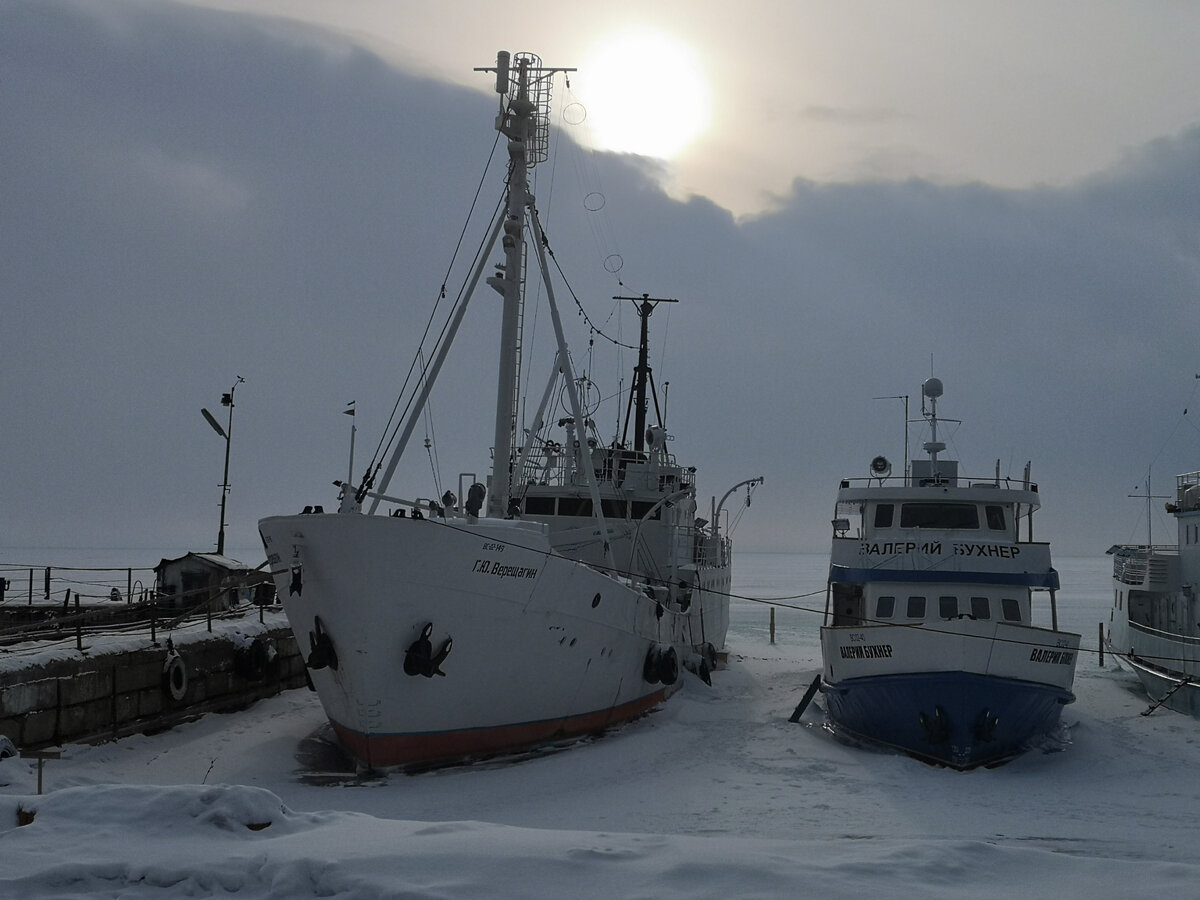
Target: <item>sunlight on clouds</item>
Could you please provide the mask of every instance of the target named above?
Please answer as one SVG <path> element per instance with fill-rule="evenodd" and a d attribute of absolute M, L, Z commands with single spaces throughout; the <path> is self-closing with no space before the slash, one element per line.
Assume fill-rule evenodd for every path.
<path fill-rule="evenodd" d="M 664 32 L 643 29 L 610 36 L 595 45 L 580 65 L 575 89 L 587 108 L 588 123 L 595 142 L 601 149 L 671 159 L 707 130 L 710 122 L 710 86 L 699 55 L 686 43 Z"/>

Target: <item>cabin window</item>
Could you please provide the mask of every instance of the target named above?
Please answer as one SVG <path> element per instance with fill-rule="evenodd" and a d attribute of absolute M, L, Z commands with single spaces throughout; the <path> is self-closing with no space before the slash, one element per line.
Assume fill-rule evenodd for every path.
<path fill-rule="evenodd" d="M 893 616 L 895 607 L 895 596 L 881 596 L 877 598 L 876 614 L 876 618 L 881 619 L 889 619 Z"/>
<path fill-rule="evenodd" d="M 593 515 L 593 507 L 591 498 L 561 497 L 559 500 L 559 515 L 584 517 Z"/>
<path fill-rule="evenodd" d="M 1002 531 L 1006 529 L 1004 509 L 1001 505 L 985 505 L 985 512 L 988 529 Z"/>
<path fill-rule="evenodd" d="M 540 515 L 553 516 L 555 513 L 555 497 L 527 497 L 525 500 L 525 513 L 531 515 Z"/>
<path fill-rule="evenodd" d="M 1017 600 L 1010 598 L 1004 598 L 1001 600 L 1003 617 L 1006 621 L 1021 621 L 1021 617 L 1020 608 Z"/>
<path fill-rule="evenodd" d="M 620 519 L 626 519 L 628 516 L 628 504 L 625 500 L 607 499 L 601 499 L 602 511 L 605 518 Z"/>
<path fill-rule="evenodd" d="M 975 529 L 979 527 L 978 509 L 974 504 L 958 503 L 906 503 L 902 505 L 900 527 L 905 528 L 957 529 Z"/>
<path fill-rule="evenodd" d="M 874 528 L 891 528 L 893 521 L 894 508 L 893 504 L 879 504 L 875 507 Z"/>
<path fill-rule="evenodd" d="M 971 613 L 972 617 L 978 620 L 986 620 L 990 619 L 990 607 L 988 597 L 971 597 Z"/>
<path fill-rule="evenodd" d="M 957 597 L 953 596 L 939 596 L 939 616 L 944 619 L 954 618 L 958 616 L 958 604 Z"/>
<path fill-rule="evenodd" d="M 641 520 L 646 514 L 656 504 L 645 501 L 632 501 L 632 518 L 635 520 Z M 661 507 L 658 507 L 650 518 L 650 520 L 658 520 L 661 516 Z"/>
<path fill-rule="evenodd" d="M 907 600 L 907 606 L 906 613 L 908 618 L 919 619 L 923 619 L 925 615 L 926 605 L 926 598 L 923 596 L 910 596 Z"/>

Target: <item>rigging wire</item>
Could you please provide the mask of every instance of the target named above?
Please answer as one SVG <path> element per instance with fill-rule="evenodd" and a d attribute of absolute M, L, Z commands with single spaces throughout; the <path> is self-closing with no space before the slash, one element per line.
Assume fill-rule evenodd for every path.
<path fill-rule="evenodd" d="M 428 338 L 442 300 L 446 298 L 447 285 L 456 262 L 462 249 L 466 234 L 474 215 L 499 146 L 501 134 L 497 132 L 454 248 L 435 302 L 426 323 L 418 347 L 423 348 Z M 409 367 L 400 391 L 363 478 L 363 486 L 373 479 L 372 468 L 376 474 L 400 431 L 401 424 L 411 408 L 412 399 L 419 392 L 415 386 L 402 414 L 400 409 L 420 357 L 419 351 Z M 434 346 L 438 346 L 453 315 L 453 310 L 462 300 L 462 288 Z M 503 193 L 491 218 L 492 222 L 503 205 Z M 482 252 L 482 244 L 476 251 L 474 260 L 477 264 Z M 422 365 L 420 378 L 424 375 L 425 369 Z"/>
<path fill-rule="evenodd" d="M 429 459 L 436 496 L 441 497 L 443 493 L 440 472 L 440 465 L 437 459 L 437 452 L 436 431 L 433 420 L 432 402 L 426 402 L 422 411 L 423 420 L 425 425 L 425 436 L 424 445 Z M 425 371 L 425 363 L 422 358 L 421 368 Z"/>
<path fill-rule="evenodd" d="M 567 94 L 571 97 L 571 103 L 564 105 L 564 111 L 575 105 L 584 112 L 579 122 L 566 122 L 579 128 L 584 139 L 574 142 L 578 152 L 572 155 L 577 182 L 583 195 L 582 205 L 589 214 L 585 216 L 602 266 L 612 277 L 619 287 L 625 287 L 620 275 L 624 262 L 613 223 L 605 211 L 607 200 L 596 162 L 597 151 L 585 148 L 585 143 L 594 145 L 590 127 L 586 126 L 587 108 L 572 91 L 568 80 L 566 87 Z"/>
<path fill-rule="evenodd" d="M 409 380 L 418 360 L 415 356 L 401 394 L 385 427 L 386 445 L 382 437 L 380 443 L 381 449 L 377 448 L 376 453 L 372 460 L 376 473 L 382 464 L 382 460 L 390 451 L 398 437 L 403 423 L 408 417 L 418 394 L 426 372 L 422 367 L 417 383 L 404 405 L 403 413 L 397 419 L 396 412 L 405 396 Z M 434 356 L 444 342 L 455 313 L 461 304 L 466 301 L 466 286 L 465 282 L 461 287 L 450 312 L 443 323 L 433 347 Z M 473 259 L 472 267 L 477 266 L 484 253 L 484 242 L 481 241 Z M 492 221 L 501 213 L 504 204 L 502 196 L 493 214 Z M 432 324 L 432 318 L 426 329 L 426 334 L 422 339 L 422 347 Z M 391 429 L 390 434 L 386 433 L 387 428 Z"/>

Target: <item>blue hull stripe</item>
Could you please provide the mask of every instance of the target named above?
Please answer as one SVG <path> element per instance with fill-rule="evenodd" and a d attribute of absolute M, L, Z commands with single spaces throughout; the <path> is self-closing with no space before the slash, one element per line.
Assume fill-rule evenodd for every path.
<path fill-rule="evenodd" d="M 827 698 L 828 717 L 836 733 L 894 748 L 926 761 L 963 769 L 1002 762 L 1020 754 L 1031 742 L 1058 729 L 1062 707 L 1075 699 L 1071 692 L 1048 685 L 962 672 L 935 672 L 849 679 L 835 684 L 821 683 Z"/>
<path fill-rule="evenodd" d="M 859 583 L 882 582 L 907 583 L 955 583 L 1013 585 L 1058 590 L 1060 585 L 1058 573 L 1053 569 L 1043 572 L 1007 573 L 1003 572 L 949 571 L 937 569 L 914 570 L 906 569 L 860 568 L 834 565 L 830 568 L 829 581 L 836 583 Z"/>

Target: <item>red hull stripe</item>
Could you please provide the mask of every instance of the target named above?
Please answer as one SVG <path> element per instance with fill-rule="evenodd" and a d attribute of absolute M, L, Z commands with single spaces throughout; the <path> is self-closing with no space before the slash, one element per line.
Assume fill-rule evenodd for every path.
<path fill-rule="evenodd" d="M 379 767 L 453 760 L 473 756 L 483 756 L 527 748 L 597 732 L 609 726 L 636 718 L 664 700 L 667 690 L 661 690 L 619 706 L 580 715 L 504 726 L 439 732 L 404 734 L 365 734 L 335 722 L 330 723 L 343 746 L 353 755 L 373 767 Z"/>

